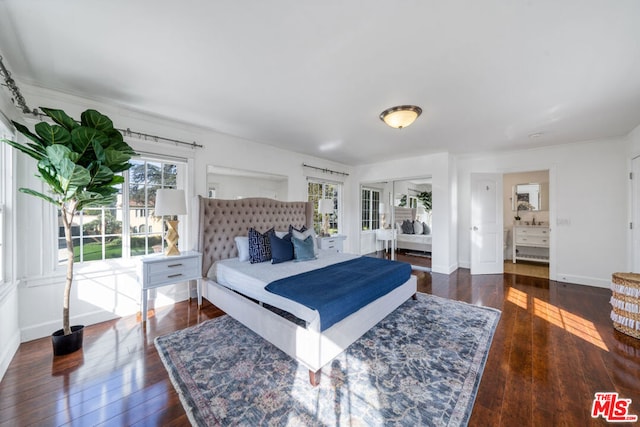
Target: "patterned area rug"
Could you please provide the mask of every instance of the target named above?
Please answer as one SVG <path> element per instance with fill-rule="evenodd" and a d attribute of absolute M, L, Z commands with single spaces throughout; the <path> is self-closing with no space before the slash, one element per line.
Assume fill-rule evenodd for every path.
<path fill-rule="evenodd" d="M 334 426 L 421 425 L 450 426 L 467 425 L 500 313 L 494 309 L 476 306 L 419 293 L 417 301 L 409 300 L 368 332 L 322 370 L 321 384 L 315 388 L 310 386 L 307 369 L 239 323 L 226 315 L 156 339 L 155 344 L 192 424 L 201 426 L 220 425 L 303 425 Z"/>

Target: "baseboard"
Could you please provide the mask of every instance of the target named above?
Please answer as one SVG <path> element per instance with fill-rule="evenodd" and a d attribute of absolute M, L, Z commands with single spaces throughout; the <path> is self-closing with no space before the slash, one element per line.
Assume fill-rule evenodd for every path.
<path fill-rule="evenodd" d="M 561 282 L 589 286 L 609 289 L 611 285 L 611 279 L 601 279 L 592 277 L 571 275 L 560 273 L 556 273 L 556 281 Z"/>
<path fill-rule="evenodd" d="M 60 320 L 45 322 L 25 328 L 21 329 L 21 341 L 25 342 L 50 336 L 54 332 L 62 328 L 62 321 Z M 101 310 L 72 317 L 70 320 L 71 325 L 85 325 L 85 326 L 115 319 L 121 317 L 110 312 Z"/>
<path fill-rule="evenodd" d="M 0 380 L 4 377 L 9 365 L 18 349 L 20 344 L 20 334 L 17 329 L 7 340 L 8 341 L 4 342 L 2 354 L 0 356 Z"/>

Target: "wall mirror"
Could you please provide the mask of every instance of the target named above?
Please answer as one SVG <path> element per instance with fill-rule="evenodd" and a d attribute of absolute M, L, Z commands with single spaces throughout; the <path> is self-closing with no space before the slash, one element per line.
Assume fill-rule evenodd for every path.
<path fill-rule="evenodd" d="M 538 211 L 542 210 L 542 202 L 541 185 L 537 183 L 527 183 L 525 184 L 517 184 L 513 186 L 513 193 L 512 197 L 513 211 Z"/>
<path fill-rule="evenodd" d="M 238 199 L 250 197 L 265 197 L 280 200 L 288 200 L 288 177 L 283 175 L 279 175 L 246 170 L 225 167 L 212 165 L 208 165 L 207 170 L 207 197 L 211 198 L 226 199 Z"/>

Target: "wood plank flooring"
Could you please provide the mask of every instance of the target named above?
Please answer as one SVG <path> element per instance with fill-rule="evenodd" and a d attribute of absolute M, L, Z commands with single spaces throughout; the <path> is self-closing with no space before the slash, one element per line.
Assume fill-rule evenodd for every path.
<path fill-rule="evenodd" d="M 607 425 L 602 418 L 592 420 L 590 413 L 594 392 L 615 391 L 623 398 L 632 399 L 630 413 L 640 415 L 640 341 L 615 331 L 610 322 L 609 290 L 562 283 L 511 274 L 470 277 L 469 270 L 461 269 L 450 275 L 417 272 L 419 291 L 503 310 L 483 375 L 470 422 L 471 426 Z M 188 420 L 153 344 L 154 337 L 199 323 L 223 313 L 207 301 L 199 311 L 194 300 L 158 309 L 143 329 L 139 317 L 133 316 L 86 327 L 83 350 L 67 356 L 53 357 L 49 338 L 32 341 L 21 345 L 0 385 L 0 426 L 112 425 L 117 426 L 188 426 Z"/>

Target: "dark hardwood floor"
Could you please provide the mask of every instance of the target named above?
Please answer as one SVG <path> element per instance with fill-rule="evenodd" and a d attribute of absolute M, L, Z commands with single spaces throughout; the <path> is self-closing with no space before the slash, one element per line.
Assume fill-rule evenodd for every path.
<path fill-rule="evenodd" d="M 470 277 L 469 270 L 461 269 L 450 275 L 417 272 L 419 291 L 500 309 L 502 313 L 476 399 L 470 426 L 606 425 L 602 418 L 595 420 L 589 416 L 595 392 L 618 392 L 621 398 L 632 399 L 630 413 L 640 415 L 640 341 L 615 331 L 610 323 L 610 290 L 553 282 L 548 280 L 507 274 Z M 32 341 L 21 345 L 0 385 L 0 426 L 107 425 L 150 425 L 175 426 L 188 425 L 188 420 L 153 344 L 155 337 L 205 321 L 222 313 L 207 301 L 199 312 L 194 300 L 159 309 L 150 318 L 144 329 L 138 315 L 86 327 L 83 350 L 67 356 L 53 357 L 49 338 Z"/>

